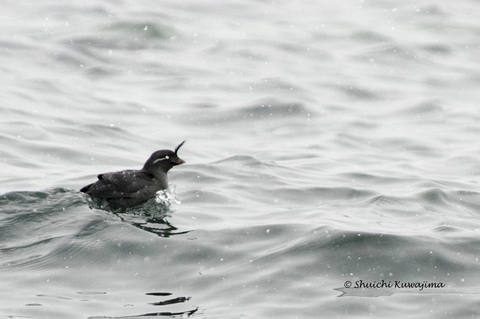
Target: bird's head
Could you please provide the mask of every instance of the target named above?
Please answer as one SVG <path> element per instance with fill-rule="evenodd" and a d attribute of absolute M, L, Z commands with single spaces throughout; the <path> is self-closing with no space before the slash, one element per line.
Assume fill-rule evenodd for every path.
<path fill-rule="evenodd" d="M 186 142 L 184 141 L 178 145 L 175 149 L 175 151 L 167 150 L 160 150 L 153 153 L 144 165 L 143 170 L 148 172 L 154 175 L 154 176 L 158 176 L 162 174 L 165 174 L 174 166 L 183 164 L 185 161 L 178 157 L 178 151 L 181 146 Z"/>

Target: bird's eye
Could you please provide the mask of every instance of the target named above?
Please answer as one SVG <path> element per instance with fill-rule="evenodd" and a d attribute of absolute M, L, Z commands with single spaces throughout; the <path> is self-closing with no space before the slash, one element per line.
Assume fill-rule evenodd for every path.
<path fill-rule="evenodd" d="M 165 155 L 165 159 L 169 159 L 169 158 L 168 154 L 166 157 Z"/>

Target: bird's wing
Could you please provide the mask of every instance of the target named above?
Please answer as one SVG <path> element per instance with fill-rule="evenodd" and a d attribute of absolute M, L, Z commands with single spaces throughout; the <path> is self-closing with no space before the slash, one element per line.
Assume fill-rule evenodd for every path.
<path fill-rule="evenodd" d="M 132 193 L 133 195 L 148 186 L 152 178 L 142 172 L 136 171 L 131 171 L 127 170 L 127 171 L 108 173 L 98 175 L 98 181 L 91 186 L 88 191 L 95 194 L 95 197 L 102 198 L 130 198 Z"/>

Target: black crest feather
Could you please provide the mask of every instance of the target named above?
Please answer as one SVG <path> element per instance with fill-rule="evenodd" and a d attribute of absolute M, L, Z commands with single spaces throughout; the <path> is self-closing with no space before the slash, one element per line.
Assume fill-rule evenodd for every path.
<path fill-rule="evenodd" d="M 185 139 L 184 141 L 179 144 L 175 149 L 175 154 L 177 154 L 177 153 L 180 148 L 186 141 Z"/>

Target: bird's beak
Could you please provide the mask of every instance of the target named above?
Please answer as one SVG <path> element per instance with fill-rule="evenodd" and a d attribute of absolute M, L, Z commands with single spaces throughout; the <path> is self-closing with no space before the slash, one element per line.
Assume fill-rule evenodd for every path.
<path fill-rule="evenodd" d="M 175 155 L 177 155 L 177 159 L 173 161 L 175 164 L 176 165 L 180 165 L 185 163 L 185 161 L 178 157 L 177 153 L 179 149 L 186 141 L 185 139 L 183 142 L 178 145 L 175 149 Z"/>
<path fill-rule="evenodd" d="M 172 161 L 176 164 L 174 165 L 180 165 L 185 163 L 185 161 L 179 158 L 177 159 L 174 161 Z"/>

